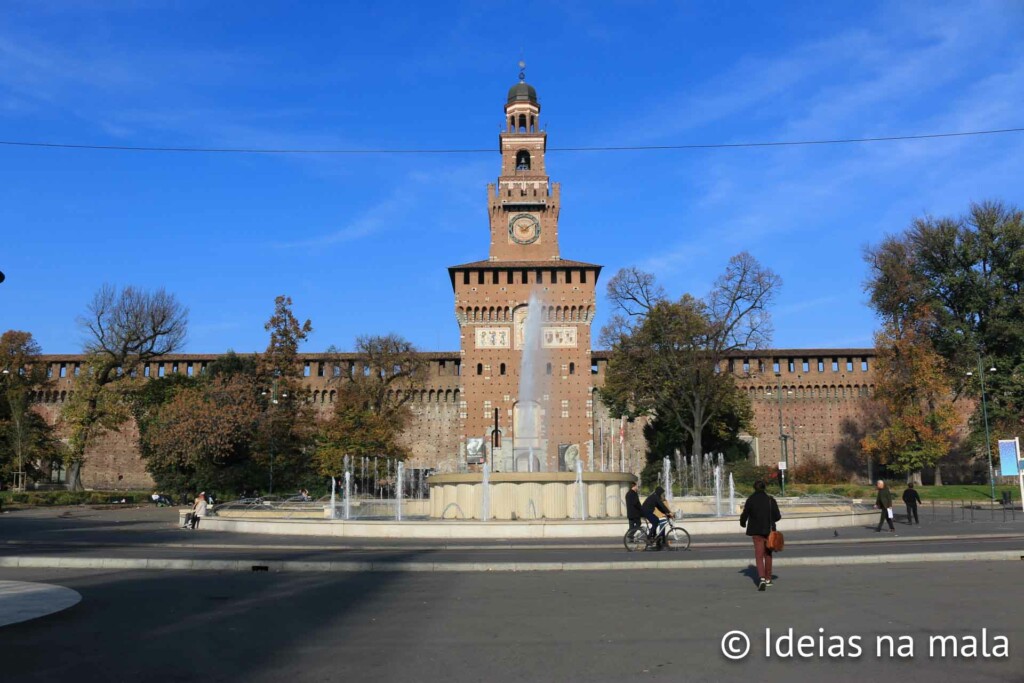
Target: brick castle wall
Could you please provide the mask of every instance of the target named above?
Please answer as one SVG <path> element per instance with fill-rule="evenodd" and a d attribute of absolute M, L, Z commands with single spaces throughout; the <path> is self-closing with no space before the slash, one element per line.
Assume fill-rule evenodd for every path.
<path fill-rule="evenodd" d="M 754 458 L 761 464 L 774 464 L 782 458 L 779 435 L 780 383 L 784 434 L 796 434 L 789 446 L 790 467 L 817 461 L 849 467 L 845 454 L 848 444 L 847 421 L 857 422 L 874 394 L 874 353 L 872 349 L 778 349 L 747 357 L 736 354 L 724 368 L 751 397 L 754 415 Z M 403 437 L 412 452 L 409 467 L 451 470 L 459 467 L 461 435 L 460 416 L 464 368 L 459 352 L 430 352 L 427 381 L 412 390 L 413 421 Z M 153 484 L 138 453 L 138 429 L 130 422 L 99 439 L 90 448 L 81 475 L 86 488 L 150 488 Z M 594 469 L 618 469 L 621 462 L 627 471 L 640 471 L 646 454 L 642 420 L 624 424 L 611 416 L 597 399 L 578 436 L 593 440 Z M 35 407 L 52 424 L 56 424 L 84 357 L 76 355 L 49 355 L 41 358 L 48 366 L 53 386 L 35 397 Z M 324 354 L 302 354 L 301 361 L 309 398 L 322 416 L 330 415 L 337 390 L 332 357 Z M 153 378 L 177 372 L 198 376 L 217 356 L 206 354 L 184 354 L 152 362 L 141 374 Z M 593 351 L 590 364 L 578 368 L 571 380 L 597 390 L 603 385 L 609 352 Z M 361 370 L 360 360 L 353 354 L 343 354 L 338 374 Z M 583 452 L 586 468 L 590 469 L 590 453 Z"/>

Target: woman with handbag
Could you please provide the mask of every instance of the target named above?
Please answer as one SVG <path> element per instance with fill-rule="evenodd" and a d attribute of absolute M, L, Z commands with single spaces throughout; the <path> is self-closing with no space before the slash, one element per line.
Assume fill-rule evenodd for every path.
<path fill-rule="evenodd" d="M 739 520 L 741 527 L 746 527 L 746 534 L 751 537 L 754 545 L 756 569 L 759 577 L 758 590 L 763 591 L 772 584 L 772 552 L 775 546 L 769 546 L 769 536 L 774 533 L 778 536 L 781 544 L 781 535 L 775 529 L 776 524 L 782 517 L 776 500 L 765 492 L 766 484 L 762 479 L 754 483 L 754 493 L 746 500 Z"/>

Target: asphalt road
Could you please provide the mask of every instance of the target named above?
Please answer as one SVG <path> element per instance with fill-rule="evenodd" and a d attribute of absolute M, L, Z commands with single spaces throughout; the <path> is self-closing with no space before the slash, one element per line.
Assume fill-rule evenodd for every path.
<path fill-rule="evenodd" d="M 749 572 L 732 570 L 543 573 L 325 574 L 46 570 L 0 570 L 0 580 L 48 581 L 82 593 L 82 603 L 56 614 L 0 628 L 0 669 L 4 680 L 62 682 L 146 680 L 213 681 L 669 681 L 792 681 L 1017 682 L 1024 680 L 1024 595 L 1020 562 L 958 562 L 942 566 L 923 564 L 853 567 L 778 569 L 775 587 L 759 594 Z M 820 657 L 814 645 L 806 657 L 764 656 L 766 627 L 777 637 L 791 628 L 799 635 L 842 638 L 847 656 Z M 979 637 L 986 628 L 988 655 L 1004 636 L 1009 644 L 1009 655 L 967 657 L 928 651 L 932 636 Z M 753 641 L 748 657 L 732 662 L 720 653 L 723 635 L 739 628 Z M 911 657 L 875 651 L 878 636 L 907 637 L 915 648 Z M 855 657 L 850 641 L 858 643 L 861 654 Z"/>
<path fill-rule="evenodd" d="M 179 529 L 176 510 L 148 508 L 109 510 L 72 508 L 27 510 L 0 516 L 0 556 L 16 556 L 144 558 L 243 559 L 309 561 L 343 561 L 518 562 L 611 562 L 748 558 L 751 554 L 750 543 L 738 526 L 735 534 L 694 537 L 690 552 L 681 553 L 627 553 L 618 540 L 510 541 L 496 538 L 483 541 L 366 541 L 303 536 L 276 536 Z M 925 518 L 922 526 L 897 525 L 897 536 L 876 532 L 870 526 L 787 533 L 787 550 L 778 560 L 784 564 L 786 557 L 817 557 L 1009 550 L 1024 550 L 1024 515 L 1007 516 L 1005 522 L 1001 513 L 996 516 L 978 514 L 975 521 Z"/>

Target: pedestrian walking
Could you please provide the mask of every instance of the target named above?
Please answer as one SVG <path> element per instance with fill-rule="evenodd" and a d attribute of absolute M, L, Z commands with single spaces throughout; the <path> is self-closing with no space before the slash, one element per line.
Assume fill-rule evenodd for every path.
<path fill-rule="evenodd" d="M 207 516 L 207 508 L 208 504 L 206 498 L 205 492 L 201 492 L 196 499 L 193 507 L 192 522 L 191 529 L 195 531 L 198 527 L 202 517 Z"/>
<path fill-rule="evenodd" d="M 776 529 L 776 523 L 782 518 L 776 499 L 766 493 L 766 483 L 761 479 L 754 483 L 754 492 L 744 503 L 739 522 L 741 527 L 746 528 L 746 534 L 752 538 L 754 548 L 756 569 L 759 577 L 758 590 L 763 591 L 772 584 L 772 550 L 767 547 L 768 535 Z"/>
<path fill-rule="evenodd" d="M 878 524 L 876 528 L 876 532 L 881 532 L 883 523 L 887 523 L 890 532 L 895 534 L 895 528 L 893 522 L 893 504 L 891 492 L 887 487 L 883 480 L 876 481 L 877 493 L 875 505 L 880 509 L 880 516 Z"/>
<path fill-rule="evenodd" d="M 627 533 L 631 534 L 640 528 L 643 515 L 642 508 L 638 492 L 638 487 L 636 482 L 631 482 L 630 488 L 625 497 L 626 510 L 629 527 Z"/>
<path fill-rule="evenodd" d="M 906 505 L 907 511 L 908 524 L 913 525 L 915 522 L 920 525 L 917 508 L 919 503 L 921 503 L 921 499 L 914 487 L 914 483 L 910 482 L 902 495 L 902 499 Z"/>

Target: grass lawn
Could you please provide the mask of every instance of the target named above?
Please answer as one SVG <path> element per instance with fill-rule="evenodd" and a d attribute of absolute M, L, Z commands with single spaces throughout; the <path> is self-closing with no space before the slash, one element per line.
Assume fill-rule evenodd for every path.
<path fill-rule="evenodd" d="M 979 484 L 957 485 L 915 487 L 923 501 L 936 500 L 990 500 L 991 492 L 989 484 Z M 830 493 L 855 498 L 874 498 L 876 489 L 872 486 L 843 484 L 787 484 L 787 494 L 801 493 L 805 494 Z M 996 485 L 996 499 L 1000 500 L 1003 491 L 1010 491 L 1013 500 L 1020 501 L 1020 490 L 1018 486 L 1004 485 Z M 899 501 L 905 486 L 901 483 L 890 485 L 894 498 Z"/>
<path fill-rule="evenodd" d="M 89 505 L 98 505 L 119 504 L 123 500 L 127 504 L 137 505 L 150 503 L 150 491 L 69 491 L 65 490 L 16 492 L 8 490 L 0 492 L 0 505 L 6 509 L 46 506 Z"/>

